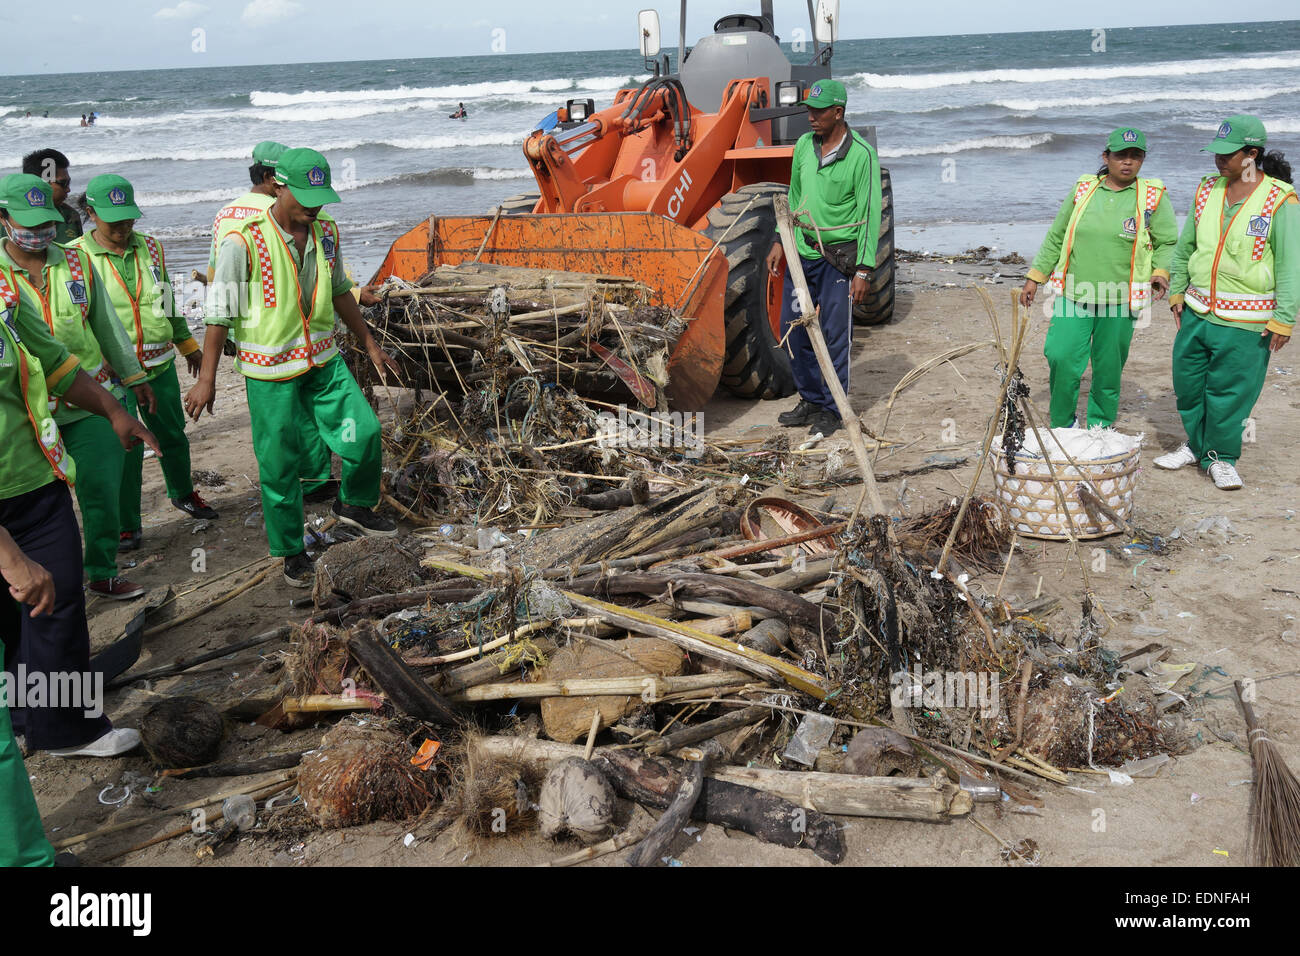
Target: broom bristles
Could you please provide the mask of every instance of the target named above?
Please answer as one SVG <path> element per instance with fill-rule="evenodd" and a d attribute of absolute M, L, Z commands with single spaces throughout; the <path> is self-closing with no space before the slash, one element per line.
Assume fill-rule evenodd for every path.
<path fill-rule="evenodd" d="M 1248 740 L 1254 766 L 1254 772 L 1250 803 L 1247 854 L 1253 866 L 1300 866 L 1300 783 L 1288 767 L 1265 730 L 1260 724 L 1250 703 L 1246 701 L 1241 681 L 1235 681 L 1234 685 L 1248 728 Z"/>
<path fill-rule="evenodd" d="M 1251 813 L 1252 825 L 1249 832 L 1248 847 L 1253 866 L 1292 867 L 1300 865 L 1300 783 L 1285 763 L 1272 742 L 1260 727 L 1250 730 L 1251 750 L 1255 765 Z"/>

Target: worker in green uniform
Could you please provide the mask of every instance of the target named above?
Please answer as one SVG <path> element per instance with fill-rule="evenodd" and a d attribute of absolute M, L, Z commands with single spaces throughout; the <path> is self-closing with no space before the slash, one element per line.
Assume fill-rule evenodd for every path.
<path fill-rule="evenodd" d="M 329 448 L 343 460 L 341 489 L 331 509 L 340 522 L 372 535 L 395 536 L 396 523 L 372 511 L 379 501 L 382 452 L 378 420 L 339 354 L 335 339 L 335 310 L 367 353 L 383 379 L 400 371 L 395 361 L 381 349 L 361 315 L 342 262 L 337 224 L 319 217 L 320 207 L 340 200 L 330 185 L 329 164 L 318 151 L 292 148 L 280 155 L 276 169 L 277 197 L 268 211 L 243 223 L 221 245 L 206 307 L 206 349 L 198 383 L 185 395 L 186 410 L 196 422 L 205 408 L 211 412 L 221 348 L 231 326 L 238 345 L 236 367 L 245 377 L 254 448 L 258 461 L 265 523 L 271 555 L 284 557 L 284 579 L 293 586 L 309 587 L 314 579 L 314 567 L 304 548 L 298 417 L 310 415 Z"/>
<path fill-rule="evenodd" d="M 246 220 L 266 212 L 274 201 L 276 192 L 275 169 L 279 157 L 288 147 L 274 141 L 262 141 L 254 147 L 249 171 L 252 189 L 221 208 L 214 219 L 206 281 L 211 282 L 215 274 L 217 254 L 220 243 Z M 331 454 L 311 419 L 303 415 L 299 420 L 299 443 L 303 456 L 300 468 L 304 502 L 329 501 L 337 492 L 339 482 L 331 477 Z M 228 338 L 223 354 L 235 356 L 235 341 Z M 321 217 L 324 221 L 330 218 L 322 212 Z"/>
<path fill-rule="evenodd" d="M 1075 426 L 1081 378 L 1091 360 L 1092 378 L 1087 405 L 1086 426 L 1112 427 L 1117 417 L 1122 375 L 1136 324 L 1150 321 L 1151 300 L 1164 298 L 1169 289 L 1169 268 L 1177 238 L 1176 220 L 1162 181 L 1139 176 L 1148 148 L 1144 132 L 1125 126 L 1110 133 L 1103 156 L 1104 166 L 1096 173 L 1080 177 L 1066 197 L 1030 269 L 1019 299 L 1024 307 L 1031 306 L 1039 285 L 1050 280 L 1056 296 L 1044 350 L 1049 366 L 1051 427 Z"/>
<path fill-rule="evenodd" d="M 799 138 L 793 151 L 788 202 L 796 220 L 796 245 L 814 307 L 818 308 L 820 328 L 842 389 L 848 393 L 854 306 L 866 302 L 875 265 L 882 207 L 881 168 L 876 150 L 846 123 L 847 94 L 843 83 L 830 79 L 814 82 L 802 103 L 807 108 L 811 130 Z M 776 416 L 783 426 L 810 426 L 810 434 L 830 435 L 842 426 L 838 407 L 824 378 L 806 330 L 796 320 L 792 273 L 786 270 L 780 328 L 791 352 L 791 369 L 800 400 L 794 408 Z M 772 276 L 778 275 L 786 253 L 778 237 L 766 256 L 765 267 Z"/>
<path fill-rule="evenodd" d="M 154 407 L 153 393 L 105 289 L 84 251 L 48 242 L 43 248 L 37 244 L 50 236 L 52 218 L 59 213 L 49 185 L 36 175 L 16 174 L 0 178 L 0 223 L 32 227 L 45 225 L 45 230 L 22 246 L 8 235 L 0 243 L 0 266 L 9 270 L 19 287 L 37 302 L 51 334 L 71 351 L 87 374 L 122 401 L 126 397 L 113 379 L 119 379 L 151 413 Z M 52 412 L 72 459 L 84 463 L 76 490 L 81 513 L 85 547 L 84 566 L 91 592 L 111 599 L 128 599 L 142 596 L 145 589 L 118 576 L 116 561 L 121 526 L 119 511 L 125 453 L 105 418 L 55 399 Z"/>
<path fill-rule="evenodd" d="M 1173 350 L 1173 384 L 1187 441 L 1176 450 L 1153 460 L 1156 466 L 1172 470 L 1196 463 L 1206 471 L 1220 490 L 1237 490 L 1244 484 L 1236 467 L 1250 415 L 1264 387 L 1270 355 L 1289 343 L 1300 304 L 1300 213 L 1290 165 L 1278 151 L 1265 152 L 1267 137 L 1263 122 L 1251 115 L 1234 115 L 1223 122 L 1206 150 L 1214 155 L 1218 176 L 1206 176 L 1199 185 L 1174 255 L 1170 303 L 1178 327 Z"/>
<path fill-rule="evenodd" d="M 80 538 L 68 486 L 75 481 L 75 467 L 48 407 L 52 397 L 105 417 L 124 449 L 142 440 L 157 452 L 157 441 L 110 393 L 83 371 L 77 358 L 48 332 L 39 304 L 6 266 L 0 264 L 0 467 L 0 524 L 27 558 L 50 573 L 54 586 L 53 606 L 46 613 L 44 600 L 35 600 L 22 583 L 22 565 L 14 582 L 9 558 L 0 558 L 10 589 L 0 589 L 0 638 L 4 643 L 4 671 L 11 675 L 41 678 L 48 689 L 41 697 L 7 702 L 14 733 L 25 735 L 28 748 L 66 757 L 112 757 L 138 746 L 140 736 L 134 729 L 116 728 L 94 701 L 73 693 L 90 671 L 90 643 L 86 618 Z M 43 227 L 16 224 L 44 200 L 40 192 L 23 198 L 26 210 L 0 194 L 0 206 L 11 214 L 5 230 L 21 243 L 40 245 L 30 233 Z M 0 781 L 12 774 L 12 750 L 0 756 Z"/>
<path fill-rule="evenodd" d="M 213 519 L 219 516 L 194 490 L 189 446 L 174 359 L 176 350 L 185 358 L 192 374 L 197 374 L 203 354 L 174 303 L 162 244 L 150 235 L 134 230 L 135 221 L 143 215 L 134 201 L 133 186 L 123 177 L 109 174 L 92 178 L 83 199 L 94 229 L 71 245 L 88 253 L 105 286 L 155 396 L 154 409 L 138 408 L 131 393 L 125 395 L 128 412 L 137 413 L 157 436 L 164 453 L 161 462 L 170 503 L 195 519 Z M 140 509 L 143 451 L 138 448 L 128 454 L 122 484 L 120 550 L 138 549 L 142 538 Z"/>
<path fill-rule="evenodd" d="M 52 148 L 46 148 L 24 155 L 22 162 L 22 173 L 38 176 L 50 184 L 56 208 L 62 218 L 56 225 L 55 242 L 61 245 L 69 243 L 84 233 L 81 216 L 74 207 L 67 202 L 72 181 L 69 160 L 62 152 Z"/>

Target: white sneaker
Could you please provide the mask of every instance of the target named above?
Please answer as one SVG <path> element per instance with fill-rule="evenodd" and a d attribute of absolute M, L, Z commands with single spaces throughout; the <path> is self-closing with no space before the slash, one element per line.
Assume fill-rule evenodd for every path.
<path fill-rule="evenodd" d="M 1208 471 L 1217 488 L 1221 490 L 1236 490 L 1243 487 L 1243 481 L 1233 464 L 1215 460 L 1210 465 Z"/>
<path fill-rule="evenodd" d="M 1185 442 L 1174 451 L 1155 458 L 1152 463 L 1157 467 L 1168 470 L 1175 470 L 1197 462 L 1197 457 L 1191 450 L 1189 444 Z"/>
<path fill-rule="evenodd" d="M 137 730 L 124 728 L 111 730 L 96 740 L 82 746 L 48 750 L 49 754 L 62 757 L 116 757 L 135 749 L 140 743 L 140 736 Z"/>

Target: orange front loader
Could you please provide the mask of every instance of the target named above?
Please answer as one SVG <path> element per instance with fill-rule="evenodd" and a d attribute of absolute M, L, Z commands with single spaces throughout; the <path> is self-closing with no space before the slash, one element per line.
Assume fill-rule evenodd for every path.
<path fill-rule="evenodd" d="M 807 112 L 798 103 L 813 80 L 830 74 L 825 62 L 793 67 L 780 48 L 771 24 L 770 1 L 762 16 L 739 14 L 721 18 L 685 59 L 679 74 L 670 75 L 656 63 L 654 76 L 639 88 L 622 89 L 609 107 L 596 113 L 592 101 L 568 101 L 554 129 L 531 133 L 522 150 L 538 184 L 538 193 L 504 203 L 497 216 L 433 217 L 410 230 L 393 245 L 373 281 L 396 275 L 412 281 L 438 265 L 453 265 L 476 258 L 487 263 L 635 277 L 657 291 L 661 303 L 692 321 L 670 358 L 668 397 L 674 408 L 698 411 L 720 383 L 743 397 L 774 398 L 794 391 L 788 356 L 777 347 L 783 276 L 769 276 L 762 263 L 776 236 L 773 199 L 787 190 L 793 145 Z M 882 215 L 882 232 L 878 273 L 870 312 L 881 322 L 892 310 L 892 216 Z M 751 69 L 762 75 L 732 79 L 731 67 Z M 829 61 L 828 47 L 819 49 L 818 61 Z"/>

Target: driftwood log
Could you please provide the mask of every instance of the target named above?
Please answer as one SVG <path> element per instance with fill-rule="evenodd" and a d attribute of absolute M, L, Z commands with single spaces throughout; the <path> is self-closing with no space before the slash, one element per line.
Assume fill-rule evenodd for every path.
<path fill-rule="evenodd" d="M 688 764 L 682 773 L 682 782 L 668 807 L 646 836 L 629 855 L 626 862 L 629 866 L 642 867 L 655 865 L 668 850 L 673 839 L 689 820 L 703 792 L 707 772 L 723 755 L 722 748 L 714 741 L 710 740 L 705 746 L 701 760 Z"/>
<path fill-rule="evenodd" d="M 351 634 L 347 643 L 348 651 L 361 663 L 390 702 L 404 713 L 437 726 L 448 726 L 458 722 L 459 718 L 453 706 L 426 683 L 407 665 L 395 651 L 377 636 L 371 622 L 362 622 Z"/>
<path fill-rule="evenodd" d="M 832 819 L 815 810 L 806 810 L 776 795 L 717 779 L 715 775 L 708 775 L 691 818 L 748 833 L 762 841 L 786 847 L 807 849 L 831 863 L 841 862 L 846 852 L 842 832 Z M 682 784 L 681 762 L 647 757 L 632 752 L 598 749 L 592 758 L 620 795 L 654 809 L 666 809 Z M 541 768 L 566 757 L 583 755 L 583 747 L 527 738 L 497 736 L 480 738 L 473 745 L 481 756 L 512 759 Z"/>
<path fill-rule="evenodd" d="M 681 748 L 714 738 L 725 732 L 763 721 L 773 714 L 769 707 L 755 706 L 737 710 L 715 719 L 687 727 L 653 741 L 643 750 L 647 755 L 654 756 L 671 753 Z"/>

